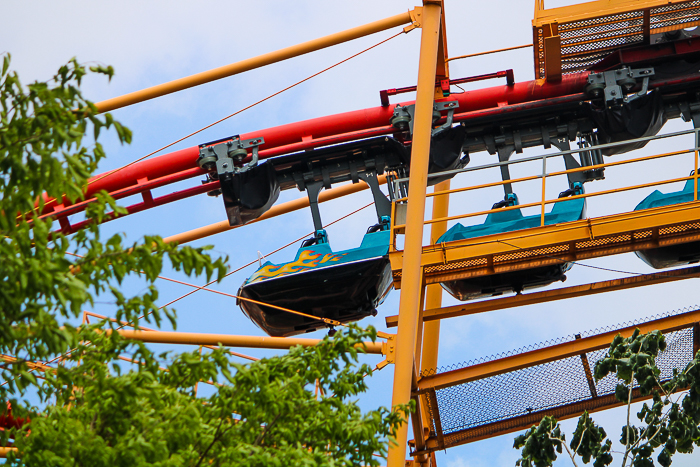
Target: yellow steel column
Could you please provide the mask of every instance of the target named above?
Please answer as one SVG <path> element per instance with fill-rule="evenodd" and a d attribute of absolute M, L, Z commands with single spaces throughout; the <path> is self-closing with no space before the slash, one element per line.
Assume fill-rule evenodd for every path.
<path fill-rule="evenodd" d="M 440 320 L 424 322 L 423 349 L 420 367 L 420 371 L 437 368 L 437 363 L 438 347 L 440 331 Z M 442 287 L 438 284 L 427 285 L 426 302 L 425 309 L 441 308 L 442 304 Z M 449 194 L 433 197 L 433 210 L 432 219 L 444 218 L 448 216 L 449 198 Z M 446 231 L 447 227 L 447 222 L 440 222 L 432 225 L 431 232 L 431 243 L 435 243 Z M 448 180 L 435 186 L 434 192 L 445 191 L 450 189 L 450 181 Z"/>
<path fill-rule="evenodd" d="M 417 323 L 423 280 L 421 266 L 422 240 L 428 165 L 430 148 L 438 45 L 440 30 L 441 3 L 424 1 L 422 30 L 414 121 L 409 190 L 408 197 L 399 317 L 397 336 L 395 369 L 393 388 L 392 405 L 407 404 L 410 399 Z M 396 438 L 397 444 L 389 449 L 388 467 L 403 467 L 405 463 L 408 424 L 404 423 L 399 427 Z"/>
<path fill-rule="evenodd" d="M 440 320 L 435 320 L 424 322 L 419 322 L 423 329 L 421 359 L 418 366 L 420 372 L 437 368 L 437 362 L 440 332 Z M 426 287 L 426 302 L 423 309 L 442 308 L 442 287 L 438 284 L 431 284 Z M 449 194 L 433 197 L 432 219 L 448 217 Z M 448 222 L 440 222 L 431 225 L 431 244 L 434 244 L 446 231 Z M 421 405 L 424 430 L 428 431 L 430 427 L 430 416 L 425 397 Z M 437 184 L 434 188 L 434 192 L 450 190 L 450 180 Z M 420 320 L 422 321 L 423 317 L 421 312 Z"/>

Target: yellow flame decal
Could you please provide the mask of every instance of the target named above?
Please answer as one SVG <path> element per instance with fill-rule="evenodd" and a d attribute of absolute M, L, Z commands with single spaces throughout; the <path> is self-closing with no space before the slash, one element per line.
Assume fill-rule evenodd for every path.
<path fill-rule="evenodd" d="M 322 253 L 314 253 L 308 250 L 303 250 L 300 255 L 299 258 L 295 261 L 281 265 L 269 265 L 265 266 L 259 270 L 249 279 L 248 283 L 252 283 L 272 278 L 290 274 L 314 268 L 321 264 L 338 261 L 348 253 L 344 253 L 339 255 L 331 254 L 325 254 L 321 259 Z"/>

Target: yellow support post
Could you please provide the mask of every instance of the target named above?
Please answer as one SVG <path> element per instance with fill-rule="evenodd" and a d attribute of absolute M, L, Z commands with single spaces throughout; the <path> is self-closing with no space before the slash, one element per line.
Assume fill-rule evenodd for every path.
<path fill-rule="evenodd" d="M 412 22 L 412 10 L 407 12 L 340 32 L 255 57 L 182 78 L 117 97 L 99 102 L 95 104 L 99 112 L 106 112 L 186 89 L 275 63 L 379 32 Z"/>
<path fill-rule="evenodd" d="M 437 360 L 440 329 L 440 320 L 425 322 L 423 338 L 423 348 L 420 366 L 421 371 L 437 368 Z M 438 284 L 432 284 L 427 286 L 425 309 L 430 309 L 441 308 L 442 304 L 442 287 Z M 432 217 L 435 219 L 447 217 L 449 204 L 449 194 L 434 196 Z M 446 232 L 447 224 L 446 222 L 432 224 L 431 233 L 431 243 L 433 244 Z M 434 189 L 435 193 L 448 190 L 450 189 L 450 181 L 448 180 L 437 184 Z"/>
<path fill-rule="evenodd" d="M 694 189 L 693 191 L 694 195 L 694 200 L 697 201 L 698 199 L 698 152 L 700 144 L 700 134 L 696 128 L 694 135 L 695 148 L 694 155 L 694 173 L 693 171 Z"/>
<path fill-rule="evenodd" d="M 392 405 L 407 404 L 411 397 L 411 387 L 414 365 L 414 354 L 417 325 L 423 279 L 421 265 L 422 243 L 429 154 L 431 141 L 432 119 L 436 70 L 440 32 L 441 2 L 429 2 L 425 0 L 422 14 L 423 18 L 414 120 L 409 190 L 408 197 L 403 272 L 403 290 L 401 291 Z M 389 448 L 388 467 L 404 467 L 406 451 L 408 424 L 404 423 L 398 429 L 396 438 L 397 444 Z"/>
<path fill-rule="evenodd" d="M 17 448 L 13 447 L 0 447 L 0 458 L 6 458 L 9 453 L 12 452 L 17 452 Z"/>
<path fill-rule="evenodd" d="M 421 317 L 424 323 L 418 323 L 423 325 L 423 337 L 422 354 L 419 364 L 420 374 L 427 370 L 436 369 L 437 365 L 440 331 L 440 320 L 426 321 Z M 442 287 L 438 284 L 431 284 L 426 287 L 426 298 L 425 309 L 442 308 Z M 448 217 L 449 199 L 449 194 L 436 195 L 433 200 L 433 204 L 432 219 Z M 435 223 L 431 227 L 431 243 L 433 244 L 446 232 L 447 226 L 446 222 Z M 424 427 L 424 431 L 430 429 L 430 416 L 428 412 L 427 404 L 423 403 L 422 406 L 423 410 L 422 417 Z M 443 191 L 450 190 L 450 181 L 448 180 L 435 185 L 433 192 L 436 193 Z"/>

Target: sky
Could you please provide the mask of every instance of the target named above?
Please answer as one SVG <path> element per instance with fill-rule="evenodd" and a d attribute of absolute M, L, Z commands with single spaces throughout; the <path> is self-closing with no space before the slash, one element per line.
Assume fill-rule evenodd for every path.
<path fill-rule="evenodd" d="M 96 102 L 404 12 L 416 5 L 410 0 L 331 2 L 318 0 L 237 2 L 135 1 L 105 2 L 83 1 L 45 2 L 1 2 L 0 52 L 12 53 L 12 65 L 24 82 L 47 79 L 72 56 L 81 62 L 112 65 L 117 73 L 111 83 L 102 77 L 87 77 L 83 87 L 85 97 Z M 696 305 L 695 283 L 691 280 L 458 318 L 443 322 L 438 364 L 451 365 L 575 333 Z M 260 69 L 112 112 L 113 116 L 135 132 L 131 146 L 120 146 L 113 136 L 103 140 L 108 156 L 100 168 L 102 172 L 124 165 L 397 33 L 397 28 Z M 228 136 L 321 116 L 379 105 L 378 90 L 415 85 L 420 32 L 412 31 L 168 149 L 175 150 Z M 531 43 L 533 1 L 493 0 L 486 2 L 446 0 L 448 49 L 450 57 Z M 207 238 L 194 245 L 213 245 L 213 254 L 227 255 L 233 270 L 313 231 L 309 212 L 300 211 Z M 226 219 L 222 200 L 202 195 L 104 224 L 104 235 L 122 231 L 132 242 L 153 233 L 165 237 Z M 200 291 L 176 303 L 179 331 L 263 335 L 240 311 L 232 298 Z M 511 466 L 517 458 L 510 434 L 437 453 L 440 467 Z M 533 79 L 532 51 L 522 50 L 450 62 L 451 78 L 465 77 L 513 68 L 517 82 Z M 587 186 L 590 191 L 686 175 L 693 163 L 688 158 L 638 167 L 634 165 L 606 170 L 606 180 Z M 358 246 L 367 227 L 376 221 L 372 207 L 327 229 L 334 252 Z M 370 391 L 360 400 L 364 409 L 390 405 L 393 369 L 390 365 L 370 378 Z M 650 190 L 592 199 L 587 208 L 590 216 L 631 210 Z M 372 201 L 368 191 L 320 205 L 324 222 L 331 222 Z M 583 264 L 634 273 L 653 272 L 632 253 L 589 261 Z M 494 190 L 460 198 L 451 203 L 450 214 L 487 209 L 503 195 Z M 624 277 L 621 273 L 577 265 L 568 274 L 567 286 Z M 360 322 L 384 330 L 384 317 L 398 312 L 399 292 L 393 291 L 379 310 L 378 317 Z M 618 408 L 595 416 L 616 439 L 624 414 Z M 453 187 L 497 180 L 495 170 L 456 177 Z M 214 287 L 233 294 L 256 266 L 250 266 Z M 689 139 L 659 143 L 626 157 L 671 150 L 691 143 Z M 163 304 L 191 290 L 187 286 L 160 282 Z M 291 261 L 299 243 L 267 258 L 274 262 Z M 674 466 L 697 466 L 700 454 L 675 458 Z M 538 187 L 517 188 L 522 203 L 532 201 Z M 199 183 L 192 180 L 154 191 L 156 196 Z M 471 166 L 494 162 L 494 155 L 473 154 Z M 94 312 L 113 316 L 112 303 L 97 303 Z M 664 132 L 691 128 L 688 124 L 673 120 L 666 125 Z M 539 167 L 523 163 L 512 176 L 527 175 Z M 278 203 L 302 196 L 298 191 L 283 192 Z M 275 352 L 244 349 L 244 353 L 262 358 Z M 144 285 L 133 279 L 126 286 L 137 293 Z M 564 181 L 549 188 L 552 196 L 566 187 Z M 501 81 L 476 83 L 471 88 L 499 85 Z M 445 292 L 443 305 L 458 303 Z M 367 355 L 363 360 L 376 365 L 380 358 Z M 547 7 L 576 3 L 547 1 Z M 568 434 L 574 429 L 572 420 L 563 424 Z M 322 338 L 323 330 L 308 336 Z M 169 270 L 167 276 L 183 279 Z M 540 154 L 541 148 L 523 155 Z"/>

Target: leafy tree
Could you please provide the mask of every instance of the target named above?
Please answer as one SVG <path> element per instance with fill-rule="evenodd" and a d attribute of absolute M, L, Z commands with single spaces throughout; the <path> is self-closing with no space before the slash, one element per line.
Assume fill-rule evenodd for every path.
<path fill-rule="evenodd" d="M 594 375 L 597 381 L 611 374 L 615 374 L 618 380 L 615 392 L 616 399 L 627 405 L 627 419 L 622 428 L 619 441 L 623 446 L 621 466 L 649 467 L 654 465 L 654 454 L 660 466 L 669 467 L 674 453 L 692 453 L 696 445 L 700 446 L 700 351 L 682 371 L 676 370 L 668 381 L 660 381 L 660 371 L 655 362 L 658 353 L 666 348 L 665 338 L 658 330 L 644 335 L 637 328 L 631 337 L 625 338 L 618 334 L 614 339 L 605 357 L 595 364 Z M 593 461 L 594 467 L 603 467 L 613 463 L 612 444 L 603 428 L 596 425 L 588 414 L 584 413 L 579 419 L 571 441 L 568 445 L 559 425 L 554 417 L 544 417 L 540 423 L 515 439 L 514 448 L 521 449 L 521 457 L 515 465 L 527 467 L 550 467 L 564 448 L 575 466 L 577 456 L 586 464 Z M 641 426 L 634 425 L 631 417 L 632 391 L 636 383 L 643 396 L 651 396 L 651 405 L 645 402 L 636 416 Z"/>
<path fill-rule="evenodd" d="M 164 317 L 175 325 L 175 311 L 155 305 L 159 295 L 154 282 L 168 260 L 173 269 L 192 275 L 225 277 L 227 259 L 212 259 L 203 248 L 179 247 L 152 236 L 128 245 L 120 233 L 103 241 L 98 224 L 110 212 L 125 213 L 106 192 L 99 193 L 86 212 L 88 227 L 69 237 L 54 229 L 53 220 L 40 214 L 51 200 L 71 203 L 82 200 L 86 184 L 105 154 L 98 137 L 106 130 L 113 130 L 121 143 L 130 143 L 132 133 L 107 114 L 99 116 L 94 105 L 83 97 L 78 86 L 88 70 L 74 59 L 60 69 L 50 82 L 22 85 L 16 73 L 9 71 L 10 56 L 5 54 L 0 77 L 0 230 L 4 239 L 0 243 L 0 377 L 7 383 L 0 386 L 0 401 L 10 401 L 15 416 L 30 417 L 30 423 L 0 432 L 0 445 L 14 444 L 19 450 L 7 457 L 11 465 L 89 466 L 312 465 L 346 466 L 377 465 L 398 425 L 408 413 L 408 406 L 392 412 L 383 408 L 363 414 L 353 398 L 367 389 L 364 379 L 372 370 L 366 365 L 359 365 L 357 345 L 365 339 L 376 339 L 375 331 L 351 327 L 311 349 L 294 348 L 286 355 L 244 365 L 233 363 L 224 348 L 207 353 L 155 354 L 142 343 L 124 340 L 114 331 L 116 324 L 108 320 L 91 326 L 73 326 L 82 309 L 103 294 L 111 294 L 116 304 L 116 318 L 138 326 L 142 318 L 159 324 Z M 140 276 L 149 284 L 145 292 L 127 297 L 120 285 L 129 276 Z M 198 381 L 211 383 L 215 390 L 207 399 L 195 396 Z M 61 364 L 37 377 L 36 362 L 59 359 Z M 129 353 L 137 362 L 136 367 L 119 364 L 119 356 Z M 112 67 L 93 67 L 90 71 L 112 77 Z M 321 396 L 314 395 L 313 386 L 317 383 Z"/>

